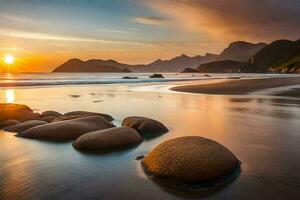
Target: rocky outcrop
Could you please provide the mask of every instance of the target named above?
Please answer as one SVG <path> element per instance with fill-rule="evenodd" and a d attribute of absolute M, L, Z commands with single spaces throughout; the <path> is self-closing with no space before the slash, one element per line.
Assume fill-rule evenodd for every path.
<path fill-rule="evenodd" d="M 141 136 L 135 129 L 127 127 L 115 127 L 117 128 L 113 128 L 92 132 L 83 135 L 74 141 L 73 145 L 76 149 L 83 150 L 110 150 L 119 148 L 123 148 L 134 145 L 139 143 L 143 140 Z"/>

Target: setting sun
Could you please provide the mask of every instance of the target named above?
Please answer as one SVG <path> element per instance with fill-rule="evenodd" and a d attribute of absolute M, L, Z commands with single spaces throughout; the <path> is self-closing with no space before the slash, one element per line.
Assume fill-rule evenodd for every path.
<path fill-rule="evenodd" d="M 4 62 L 7 64 L 13 64 L 15 60 L 15 57 L 12 55 L 6 55 L 4 58 Z"/>

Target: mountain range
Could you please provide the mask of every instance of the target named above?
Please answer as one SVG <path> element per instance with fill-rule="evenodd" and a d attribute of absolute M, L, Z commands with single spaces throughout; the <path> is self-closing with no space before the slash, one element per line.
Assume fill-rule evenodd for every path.
<path fill-rule="evenodd" d="M 270 72 L 283 73 L 300 73 L 300 40 L 295 41 L 285 40 L 277 40 L 270 44 L 260 43 L 255 44 L 242 41 L 233 42 L 218 55 L 208 53 L 203 56 L 198 55 L 193 57 L 190 57 L 184 54 L 169 60 L 163 60 L 159 59 L 149 64 L 131 65 L 118 62 L 114 60 L 107 60 L 95 59 L 84 61 L 75 58 L 67 61 L 52 72 L 182 72 L 193 73 L 197 72 L 210 73 L 266 73 Z"/>
<path fill-rule="evenodd" d="M 107 60 L 95 59 L 84 61 L 74 58 L 69 60 L 60 66 L 56 68 L 53 72 L 127 72 L 131 71 L 138 72 L 180 72 L 186 68 L 186 67 L 195 68 L 200 64 L 210 62 L 216 59 L 217 55 L 207 53 L 206 55 L 202 56 L 199 55 L 194 57 L 190 57 L 184 54 L 180 56 L 173 58 L 169 60 L 163 60 L 159 59 L 149 64 L 132 65 L 120 63 L 116 61 L 112 60 Z"/>

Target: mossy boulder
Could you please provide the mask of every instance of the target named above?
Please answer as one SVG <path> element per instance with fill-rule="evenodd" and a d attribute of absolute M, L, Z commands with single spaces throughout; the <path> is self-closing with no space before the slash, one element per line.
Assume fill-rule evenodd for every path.
<path fill-rule="evenodd" d="M 222 145 L 214 141 L 200 137 L 194 136 L 189 136 L 187 137 L 183 137 L 170 140 L 162 143 L 156 147 L 142 160 L 142 164 L 147 174 L 151 175 L 152 177 L 169 183 L 180 184 L 200 184 L 214 181 L 226 176 L 239 168 L 240 165 L 238 160 L 232 152 Z"/>
<path fill-rule="evenodd" d="M 143 140 L 141 136 L 135 129 L 127 127 L 115 127 L 117 128 L 113 128 L 92 132 L 83 135 L 76 140 L 73 144 L 73 145 L 76 149 L 83 150 L 109 150 L 119 148 L 123 148 L 134 145 L 139 143 Z"/>

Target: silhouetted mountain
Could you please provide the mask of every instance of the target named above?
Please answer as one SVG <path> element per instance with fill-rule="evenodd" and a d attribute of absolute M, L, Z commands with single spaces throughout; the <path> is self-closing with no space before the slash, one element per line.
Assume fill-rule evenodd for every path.
<path fill-rule="evenodd" d="M 143 72 L 180 72 L 186 68 L 195 68 L 201 64 L 204 63 L 212 61 L 217 57 L 217 55 L 211 54 L 206 54 L 205 56 L 201 56 L 199 55 L 194 57 L 190 57 L 186 55 L 183 54 L 183 55 L 173 58 L 169 60 L 163 60 L 159 59 L 147 65 L 142 65 L 134 66 L 130 68 L 132 71 Z"/>
<path fill-rule="evenodd" d="M 207 63 L 200 65 L 197 69 L 198 72 L 205 73 L 251 73 L 256 71 L 256 67 L 253 64 L 245 62 L 241 62 L 229 60 L 224 60 L 226 61 L 218 61 Z"/>
<path fill-rule="evenodd" d="M 81 60 L 77 59 L 72 59 L 63 64 L 54 70 L 53 72 L 127 72 L 128 70 L 138 72 L 178 72 L 182 71 L 182 70 L 187 67 L 195 68 L 203 63 L 209 62 L 215 59 L 218 55 L 211 54 L 207 54 L 204 56 L 199 56 L 191 57 L 184 55 L 179 56 L 169 60 L 163 60 L 159 59 L 147 65 L 131 65 L 119 63 L 113 60 L 104 60 L 96 59 L 85 61 L 85 62 Z"/>
<path fill-rule="evenodd" d="M 69 60 L 60 66 L 56 68 L 53 72 L 109 72 L 132 72 L 128 69 L 129 65 L 122 64 L 117 62 L 113 60 L 106 60 L 108 61 L 96 59 L 85 61 L 83 61 L 79 59 L 74 58 Z"/>
<path fill-rule="evenodd" d="M 228 48 L 224 49 L 224 50 L 216 59 L 216 61 L 227 60 L 231 60 L 235 61 L 246 62 L 259 51 L 264 47 L 267 45 L 264 43 L 260 43 L 254 44 L 242 41 L 238 41 L 230 44 Z"/>
<path fill-rule="evenodd" d="M 296 68 L 300 68 L 300 40 L 295 41 L 285 40 L 277 40 L 266 46 L 262 49 L 249 60 L 249 61 L 257 66 L 258 66 L 261 71 L 269 71 L 286 72 L 284 73 L 292 72 L 296 70 L 297 72 Z"/>

